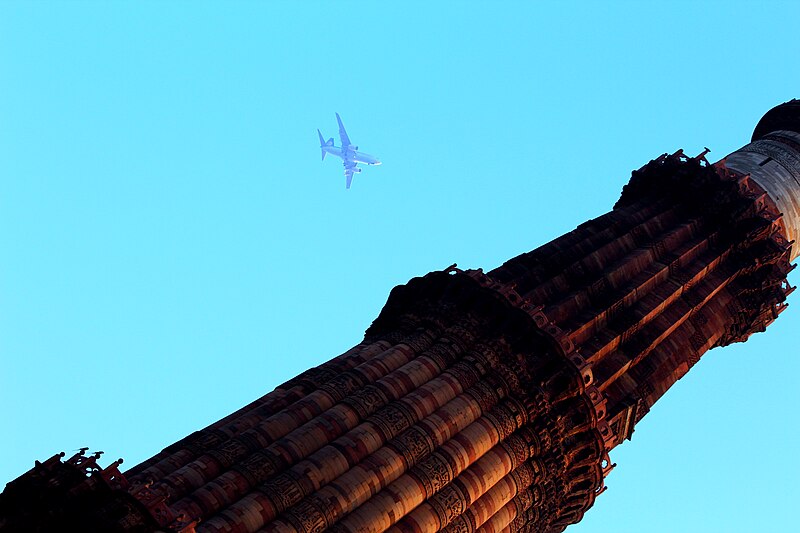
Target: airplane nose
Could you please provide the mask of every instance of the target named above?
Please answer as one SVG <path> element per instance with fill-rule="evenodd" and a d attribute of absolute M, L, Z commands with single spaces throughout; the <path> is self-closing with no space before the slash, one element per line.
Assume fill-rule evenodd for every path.
<path fill-rule="evenodd" d="M 383 163 L 379 160 L 378 160 L 373 164 L 377 166 L 378 166 L 382 164 Z"/>

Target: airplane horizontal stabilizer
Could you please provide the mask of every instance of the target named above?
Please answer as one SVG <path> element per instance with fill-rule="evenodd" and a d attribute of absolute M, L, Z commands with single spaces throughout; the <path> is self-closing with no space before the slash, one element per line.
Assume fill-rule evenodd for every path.
<path fill-rule="evenodd" d="M 320 142 L 321 152 L 323 162 L 324 161 L 326 153 L 323 147 L 327 144 L 324 139 L 319 129 L 318 130 L 318 134 Z"/>

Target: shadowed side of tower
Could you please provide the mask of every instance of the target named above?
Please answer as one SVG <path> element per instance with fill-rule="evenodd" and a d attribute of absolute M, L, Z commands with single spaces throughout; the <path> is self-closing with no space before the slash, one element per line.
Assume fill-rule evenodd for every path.
<path fill-rule="evenodd" d="M 57 456 L 9 484 L 0 501 L 6 525 L 38 525 L 22 501 L 34 495 L 47 510 L 38 524 L 79 515 L 101 521 L 109 531 L 284 532 L 450 532 L 559 531 L 580 520 L 603 488 L 603 479 L 610 469 L 609 452 L 627 437 L 651 406 L 711 348 L 744 340 L 767 327 L 783 311 L 790 288 L 785 278 L 797 253 L 793 243 L 800 230 L 800 122 L 797 100 L 772 109 L 757 126 L 752 143 L 712 165 L 703 156 L 663 155 L 634 172 L 613 210 L 538 248 L 487 272 L 449 267 L 395 288 L 361 344 L 328 362 L 307 371 L 239 411 L 178 442 L 124 474 L 95 466 L 80 454 L 63 463 Z"/>

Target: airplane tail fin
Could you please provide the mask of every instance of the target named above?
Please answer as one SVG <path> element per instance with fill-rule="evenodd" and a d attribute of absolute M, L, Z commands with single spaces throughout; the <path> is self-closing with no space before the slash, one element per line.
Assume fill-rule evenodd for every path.
<path fill-rule="evenodd" d="M 326 141 L 325 142 L 324 138 L 318 128 L 318 134 L 320 142 L 320 145 L 322 158 L 323 162 L 326 154 L 326 153 L 324 149 L 325 146 L 333 146 L 334 142 L 333 138 L 331 138 Z"/>
<path fill-rule="evenodd" d="M 319 129 L 318 130 L 318 137 L 319 135 L 320 145 L 322 158 L 323 162 L 326 154 L 325 149 L 321 149 L 324 147 L 325 143 L 324 139 Z"/>

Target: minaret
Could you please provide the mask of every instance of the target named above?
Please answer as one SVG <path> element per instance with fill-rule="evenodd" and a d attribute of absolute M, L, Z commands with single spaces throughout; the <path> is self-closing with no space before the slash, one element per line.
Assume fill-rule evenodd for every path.
<path fill-rule="evenodd" d="M 104 470 L 82 452 L 65 462 L 57 455 L 8 485 L 0 500 L 0 528 L 73 523 L 113 531 L 194 531 L 208 533 L 356 533 L 557 532 L 580 520 L 603 490 L 613 448 L 627 438 L 656 401 L 710 349 L 741 341 L 766 328 L 785 308 L 790 288 L 786 278 L 799 251 L 793 244 L 800 233 L 800 101 L 792 100 L 769 111 L 758 124 L 752 142 L 713 165 L 702 155 L 664 154 L 635 172 L 613 210 L 540 247 L 487 272 L 452 267 L 416 278 L 392 291 L 386 305 L 357 347 L 292 379 L 246 407 L 164 449 L 161 453 L 121 474 L 116 463 Z"/>

